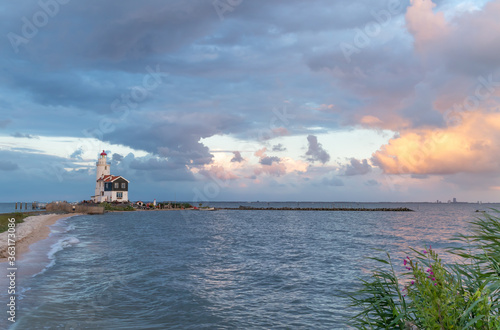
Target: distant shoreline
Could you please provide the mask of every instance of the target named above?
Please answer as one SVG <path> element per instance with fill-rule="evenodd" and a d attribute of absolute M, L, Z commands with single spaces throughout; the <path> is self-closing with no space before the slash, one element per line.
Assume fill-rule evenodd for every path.
<path fill-rule="evenodd" d="M 238 208 L 218 208 L 216 209 L 233 210 L 262 210 L 285 211 L 353 211 L 384 212 L 414 212 L 414 210 L 405 207 L 393 208 L 302 208 L 282 207 L 278 208 L 270 207 L 260 208 L 245 206 L 241 206 Z"/>

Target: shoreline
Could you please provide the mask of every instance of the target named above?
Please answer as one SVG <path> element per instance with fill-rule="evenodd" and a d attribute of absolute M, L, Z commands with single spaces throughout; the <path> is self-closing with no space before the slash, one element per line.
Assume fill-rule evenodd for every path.
<path fill-rule="evenodd" d="M 20 260 L 21 256 L 30 250 L 30 245 L 46 238 L 50 235 L 51 231 L 49 226 L 55 224 L 58 220 L 82 214 L 78 213 L 66 213 L 64 214 L 47 214 L 31 216 L 24 219 L 24 222 L 17 225 L 15 234 L 16 260 Z M 7 252 L 8 244 L 8 231 L 0 233 L 0 263 L 6 262 L 8 256 Z"/>

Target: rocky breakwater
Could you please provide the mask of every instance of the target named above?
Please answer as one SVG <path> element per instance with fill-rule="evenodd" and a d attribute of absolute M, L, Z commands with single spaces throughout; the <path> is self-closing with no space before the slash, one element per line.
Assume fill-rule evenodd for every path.
<path fill-rule="evenodd" d="M 392 208 L 304 208 L 282 207 L 277 208 L 271 207 L 259 208 L 247 206 L 239 206 L 239 208 L 222 208 L 220 209 L 235 210 L 266 210 L 289 211 L 363 211 L 372 212 L 379 211 L 386 212 L 413 212 L 413 210 L 406 207 Z"/>

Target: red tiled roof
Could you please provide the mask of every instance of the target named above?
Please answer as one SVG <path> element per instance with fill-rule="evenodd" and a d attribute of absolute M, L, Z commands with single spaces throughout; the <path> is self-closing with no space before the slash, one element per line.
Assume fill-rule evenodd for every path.
<path fill-rule="evenodd" d="M 129 182 L 128 180 L 120 176 L 108 175 L 104 175 L 104 176 L 98 179 L 97 181 L 110 182 L 112 182 L 118 179 L 119 178 L 121 178 L 128 182 Z"/>

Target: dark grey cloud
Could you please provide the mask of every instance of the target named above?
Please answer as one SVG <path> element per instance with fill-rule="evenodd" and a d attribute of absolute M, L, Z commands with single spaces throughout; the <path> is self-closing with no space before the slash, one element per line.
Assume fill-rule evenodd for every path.
<path fill-rule="evenodd" d="M 123 160 L 124 158 L 125 157 L 117 153 L 113 153 L 112 157 L 112 161 L 115 162 L 119 162 Z"/>
<path fill-rule="evenodd" d="M 32 135 L 23 133 L 15 132 L 17 133 L 11 134 L 12 137 L 21 138 L 35 139 L 39 139 L 39 137 L 37 136 Z"/>
<path fill-rule="evenodd" d="M 82 160 L 83 149 L 81 148 L 80 148 L 76 150 L 70 155 L 70 158 L 80 160 Z"/>
<path fill-rule="evenodd" d="M 288 150 L 281 144 L 277 144 L 272 147 L 272 151 L 276 152 L 280 152 Z"/>
<path fill-rule="evenodd" d="M 340 179 L 336 177 L 331 177 L 333 178 L 323 178 L 322 182 L 324 185 L 333 186 L 344 186 L 344 182 Z"/>
<path fill-rule="evenodd" d="M 20 201 L 33 200 L 43 201 L 64 200 L 74 201 L 88 198 L 93 194 L 95 186 L 95 172 L 89 179 L 89 175 L 87 171 L 82 171 L 64 158 L 33 153 L 6 151 L 0 151 L 0 159 L 11 159 L 8 161 L 0 161 L 0 171 L 17 171 L 9 173 L 19 173 L 19 175 L 4 175 L 2 179 L 2 184 L 9 188 L 3 199 Z M 28 185 L 30 189 L 25 189 Z M 70 171 L 65 169 L 73 169 Z"/>
<path fill-rule="evenodd" d="M 299 0 L 293 0 L 285 1 L 281 0 L 271 2 L 263 0 L 258 0 L 250 2 L 244 1 L 231 12 L 226 14 L 227 17 L 238 19 L 250 25 L 247 29 L 251 34 L 265 34 L 311 32 L 313 33 L 326 30 L 336 30 L 353 29 L 374 20 L 371 11 L 379 11 L 387 8 L 387 2 L 382 0 L 369 1 L 365 0 L 352 1 L 346 0 L 340 0 L 333 2 L 322 0 L 316 0 L 308 1 L 307 6 Z M 402 1 L 402 5 L 400 11 L 404 12 L 405 4 L 409 1 Z M 304 20 L 303 17 L 309 17 L 311 21 Z M 260 26 L 260 30 L 252 25 Z M 272 26 L 275 30 L 268 30 Z M 237 40 L 233 37 L 232 42 Z"/>
<path fill-rule="evenodd" d="M 271 114 L 270 109 L 276 105 L 264 100 L 283 101 L 283 95 L 294 95 L 301 104 L 320 97 L 319 103 L 329 102 L 321 99 L 336 92 L 315 77 L 308 75 L 310 69 L 304 63 L 303 56 L 310 49 L 327 44 L 335 44 L 330 38 L 331 32 L 362 26 L 373 19 L 371 11 L 383 10 L 387 5 L 385 0 L 351 2 L 346 0 L 331 2 L 324 0 L 310 1 L 305 7 L 301 1 L 246 1 L 229 13 L 229 18 L 221 22 L 212 2 L 204 0 L 174 0 L 167 3 L 159 0 L 149 0 L 139 3 L 129 0 L 101 3 L 96 1 L 74 2 L 59 6 L 59 13 L 31 39 L 15 54 L 6 39 L 6 47 L 0 53 L 6 59 L 5 74 L 0 75 L 0 83 L 10 91 L 22 90 L 27 99 L 45 108 L 61 107 L 68 118 L 70 111 L 79 116 L 90 111 L 117 117 L 110 110 L 110 105 L 116 98 L 128 93 L 133 86 L 140 85 L 146 72 L 146 66 L 158 66 L 172 77 L 140 104 L 140 112 L 147 113 L 159 103 L 167 112 L 184 110 L 207 100 L 214 103 L 209 110 L 221 113 L 251 113 L 251 120 L 240 133 L 246 134 L 249 129 L 267 127 Z M 41 7 L 34 1 L 4 4 L 5 10 L 0 15 L 3 31 L 20 34 L 22 26 L 21 16 L 32 17 Z M 327 122 L 324 115 L 304 113 L 302 123 Z M 251 51 L 252 61 L 242 61 L 241 46 Z M 288 91 L 274 93 L 274 87 L 284 82 Z M 288 45 L 283 38 L 288 35 L 297 39 Z M 267 91 L 248 94 L 256 88 Z M 307 90 L 303 88 L 314 84 L 316 88 Z M 336 121 L 330 120 L 330 126 L 337 126 Z M 282 60 L 285 54 L 288 61 Z"/>
<path fill-rule="evenodd" d="M 211 30 L 219 21 L 211 3 L 201 0 L 195 0 L 187 2 L 180 0 L 172 0 L 167 3 L 157 0 L 148 0 L 138 3 L 133 0 L 102 2 L 97 1 L 73 2 L 59 6 L 59 12 L 28 41 L 20 46 L 18 54 L 21 55 L 25 52 L 31 54 L 48 46 L 57 49 L 48 62 L 54 65 L 64 65 L 69 61 L 65 56 L 71 55 L 73 62 L 85 64 L 89 59 L 105 62 L 109 61 L 120 62 L 124 66 L 126 60 L 135 59 L 173 51 L 201 37 Z M 3 14 L 4 28 L 15 34 L 23 36 L 21 16 L 32 18 L 33 14 L 42 9 L 36 1 L 28 1 L 22 5 L 8 4 L 6 9 L 11 16 Z M 41 59 L 47 60 L 48 53 L 40 53 Z M 72 33 L 60 33 L 60 31 L 69 31 Z M 57 41 L 52 39 L 58 37 Z"/>
<path fill-rule="evenodd" d="M 344 175 L 348 176 L 363 175 L 369 173 L 372 169 L 371 165 L 369 164 L 368 163 L 366 159 L 364 159 L 361 161 L 351 157 L 350 164 L 345 166 L 345 170 Z"/>
<path fill-rule="evenodd" d="M 373 186 L 378 186 L 381 184 L 376 180 L 371 179 L 367 181 L 364 183 L 366 186 L 375 187 Z"/>
<path fill-rule="evenodd" d="M 55 188 L 60 189 L 60 194 L 65 194 L 73 185 L 68 186 L 68 182 L 73 182 L 75 187 L 81 187 L 88 173 L 83 174 L 77 171 L 79 166 L 64 158 L 60 157 L 31 152 L 17 151 L 0 151 L 0 159 L 10 159 L 7 161 L 4 160 L 0 161 L 0 169 L 7 171 L 21 171 L 22 175 L 16 176 L 12 178 L 8 177 L 3 179 L 8 182 L 9 188 L 12 188 L 12 192 L 24 190 L 22 186 L 31 182 L 35 186 L 40 186 L 40 191 L 48 192 Z M 62 183 L 66 183 L 66 187 L 62 187 Z M 47 186 L 45 191 L 42 186 Z M 16 179 L 19 183 L 15 184 Z M 47 196 L 51 195 L 47 192 Z"/>
<path fill-rule="evenodd" d="M 228 114 L 237 112 L 250 120 L 238 134 L 248 135 L 250 130 L 268 126 L 272 105 L 268 100 L 282 101 L 284 95 L 293 95 L 297 103 L 335 104 L 341 111 L 335 114 L 303 111 L 297 120 L 304 124 L 321 125 L 333 130 L 342 124 L 357 124 L 362 116 L 369 114 L 380 118 L 383 125 L 389 126 L 394 113 L 410 120 L 409 125 L 441 125 L 438 112 L 431 107 L 423 109 L 418 105 L 412 106 L 419 98 L 412 99 L 415 86 L 425 79 L 426 73 L 410 46 L 411 42 L 406 31 L 399 28 L 398 21 L 410 2 L 403 0 L 397 13 L 392 15 L 389 24 L 354 58 L 355 64 L 347 63 L 339 47 L 340 42 L 352 42 L 358 28 L 364 29 L 367 23 L 377 22 L 376 13 L 387 10 L 389 5 L 385 0 L 334 1 L 316 0 L 304 4 L 300 1 L 245 1 L 227 13 L 227 19 L 221 21 L 211 1 L 201 0 L 173 0 L 166 3 L 159 0 L 98 2 L 94 0 L 60 5 L 59 12 L 15 54 L 6 37 L 0 55 L 5 64 L 0 79 L 0 93 L 22 91 L 22 95 L 51 114 L 48 119 L 57 119 L 62 112 L 68 118 L 92 112 L 116 117 L 109 105 L 143 80 L 146 66 L 158 66 L 170 77 L 134 110 L 146 115 L 161 106 L 165 112 L 192 111 L 200 112 L 209 111 Z M 0 31 L 21 34 L 22 17 L 32 17 L 40 8 L 38 1 L 3 3 L 4 9 L 0 14 Z M 494 50 L 480 58 L 465 55 L 462 62 L 475 63 L 479 61 L 488 68 L 497 64 Z M 471 28 L 468 35 L 475 38 L 475 20 L 466 15 L 456 22 Z M 433 97 L 429 96 L 424 103 L 432 106 Z M 287 128 L 294 135 L 299 128 Z M 5 102 L 18 104 L 14 97 Z M 241 61 L 250 55 L 253 61 Z M 480 44 L 482 50 L 491 43 Z M 63 107 L 56 112 L 53 107 Z"/>
<path fill-rule="evenodd" d="M 0 170 L 5 171 L 13 171 L 18 169 L 19 167 L 17 164 L 7 160 L 8 161 L 0 161 Z"/>
<path fill-rule="evenodd" d="M 322 146 L 318 141 L 317 137 L 313 135 L 309 135 L 307 138 L 308 142 L 308 149 L 306 153 L 307 159 L 310 163 L 311 162 L 319 161 L 324 164 L 330 160 L 330 155 L 324 150 Z"/>
<path fill-rule="evenodd" d="M 153 158 L 145 159 L 139 159 L 135 158 L 130 164 L 130 168 L 143 171 L 155 170 L 172 169 L 170 170 L 176 169 L 175 165 L 171 163 L 164 159 Z"/>
<path fill-rule="evenodd" d="M 242 157 L 240 152 L 238 151 L 233 151 L 234 156 L 231 160 L 231 162 L 237 162 L 239 163 L 243 161 L 244 159 Z"/>
<path fill-rule="evenodd" d="M 199 141 L 202 138 L 207 138 L 223 131 L 229 132 L 237 128 L 241 121 L 238 117 L 214 114 L 194 113 L 189 114 L 175 114 L 170 120 L 155 120 L 151 123 L 140 118 L 135 122 L 126 128 L 120 129 L 105 135 L 105 140 L 115 143 L 127 145 L 138 150 L 144 150 L 167 159 L 171 166 L 182 168 L 186 166 L 202 166 L 211 163 L 213 156 L 205 145 Z"/>
<path fill-rule="evenodd" d="M 267 157 L 262 157 L 259 161 L 260 164 L 264 165 L 268 165 L 268 166 L 272 165 L 273 161 L 274 163 L 278 163 L 280 162 L 280 158 L 275 156 L 265 156 Z"/>
<path fill-rule="evenodd" d="M 194 181 L 194 175 L 184 167 L 178 167 L 177 164 L 170 162 L 165 159 L 154 158 L 138 159 L 136 158 L 131 161 L 129 165 L 130 169 L 141 171 L 145 173 L 151 181 Z"/>

